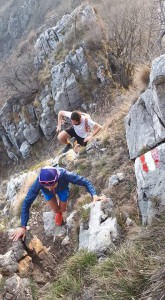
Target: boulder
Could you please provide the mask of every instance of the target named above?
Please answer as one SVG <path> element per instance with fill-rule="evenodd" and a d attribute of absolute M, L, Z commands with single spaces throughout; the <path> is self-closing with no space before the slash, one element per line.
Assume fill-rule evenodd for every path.
<path fill-rule="evenodd" d="M 25 158 L 29 156 L 31 148 L 30 143 L 28 141 L 24 141 L 21 145 L 20 147 L 20 151 L 22 155 L 23 158 Z"/>
<path fill-rule="evenodd" d="M 53 236 L 53 237 L 55 241 L 56 237 L 60 237 L 64 236 L 66 232 L 66 228 L 63 226 L 59 226 L 55 225 L 54 218 L 55 214 L 51 211 L 52 212 L 44 212 L 43 215 L 44 228 L 46 236 Z"/>
<path fill-rule="evenodd" d="M 112 206 L 112 202 L 109 198 L 109 208 L 105 208 L 103 204 L 101 202 L 91 203 L 83 207 L 86 209 L 90 209 L 90 215 L 88 225 L 85 229 L 82 222 L 80 227 L 79 242 L 79 250 L 83 249 L 87 249 L 89 251 L 93 251 L 100 255 L 107 252 L 107 251 L 111 251 L 114 247 L 117 240 L 119 236 L 118 226 L 116 218 L 112 217 L 111 218 L 113 204 Z M 108 202 L 107 200 L 106 206 L 108 206 Z M 108 214 L 105 216 L 106 212 Z"/>
<path fill-rule="evenodd" d="M 160 56 L 160 57 L 153 61 L 151 70 L 149 88 L 142 94 L 140 96 L 136 103 L 132 107 L 129 112 L 125 120 L 126 128 L 126 137 L 129 150 L 130 158 L 133 159 L 139 156 L 154 147 L 165 139 L 165 76 L 165 70 L 164 66 L 165 62 L 165 55 Z"/>
<path fill-rule="evenodd" d="M 33 299 L 30 282 L 30 280 L 26 278 L 21 278 L 16 274 L 14 274 L 14 275 L 6 280 L 5 285 L 5 291 L 3 300 L 4 299 L 11 299 L 18 300 L 22 299 L 31 300 Z"/>
<path fill-rule="evenodd" d="M 131 159 L 135 158 L 141 154 L 154 147 L 156 144 L 161 142 L 165 137 L 165 128 L 158 115 L 155 108 L 156 104 L 153 97 L 153 89 L 147 89 L 139 98 L 137 102 L 133 106 L 130 110 L 125 122 L 126 126 L 126 135 L 127 143 L 129 150 L 130 157 Z"/>

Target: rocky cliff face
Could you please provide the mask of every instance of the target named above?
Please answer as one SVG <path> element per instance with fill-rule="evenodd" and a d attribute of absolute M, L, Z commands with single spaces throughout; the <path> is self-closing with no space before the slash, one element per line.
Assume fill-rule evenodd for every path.
<path fill-rule="evenodd" d="M 17 42 L 20 37 L 25 34 L 27 27 L 27 26 L 32 15 L 34 15 L 37 4 L 37 0 L 31 0 L 23 1 L 20 6 L 20 1 L 16 0 L 18 1 L 9 1 L 9 2 L 5 7 L 5 4 L 1 13 L 0 24 L 0 58 L 2 58 L 8 54 L 11 49 Z"/>
<path fill-rule="evenodd" d="M 98 45 L 102 45 L 104 38 L 95 13 L 93 9 L 90 5 L 85 6 L 83 5 L 75 10 L 71 15 L 66 15 L 53 27 L 48 29 L 40 35 L 35 44 L 36 55 L 34 62 L 37 69 L 43 71 L 46 63 L 49 65 L 48 72 L 50 75 L 51 80 L 35 98 L 30 99 L 13 97 L 7 100 L 0 113 L 0 136 L 7 154 L 10 159 L 18 160 L 19 156 L 25 158 L 30 155 L 31 147 L 34 144 L 42 137 L 48 140 L 54 135 L 57 122 L 57 115 L 60 110 L 73 110 L 79 108 L 81 104 L 87 101 L 85 97 L 85 92 L 89 92 L 91 102 L 93 97 L 93 93 L 100 84 L 110 83 L 110 78 L 105 75 L 105 63 L 107 58 L 105 50 L 103 46 L 99 49 L 89 49 L 89 40 L 87 37 L 94 37 L 90 42 L 94 42 Z M 16 25 L 14 36 L 20 35 L 18 31 L 16 31 Z M 31 1 L 29 8 L 36 4 Z M 96 51 L 101 52 L 101 60 Z M 61 54 L 63 49 L 65 49 L 65 55 Z M 28 21 L 24 20 L 23 25 Z"/>

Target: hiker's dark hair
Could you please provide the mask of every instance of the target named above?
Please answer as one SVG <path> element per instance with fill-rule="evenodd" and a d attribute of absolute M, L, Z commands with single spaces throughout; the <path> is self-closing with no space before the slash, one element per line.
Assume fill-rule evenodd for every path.
<path fill-rule="evenodd" d="M 71 115 L 71 120 L 73 120 L 79 122 L 80 122 L 81 118 L 81 112 L 77 111 L 73 111 Z"/>

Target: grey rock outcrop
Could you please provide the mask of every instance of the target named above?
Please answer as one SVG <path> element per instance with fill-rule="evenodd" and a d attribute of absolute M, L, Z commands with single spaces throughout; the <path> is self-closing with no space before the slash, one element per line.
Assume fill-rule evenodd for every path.
<path fill-rule="evenodd" d="M 27 141 L 30 145 L 36 142 L 40 137 L 37 121 L 36 115 L 34 111 L 34 107 L 28 103 L 24 106 L 19 105 L 19 99 L 11 98 L 7 102 L 2 108 L 0 114 L 0 137 L 3 141 L 4 147 L 8 155 L 12 159 L 18 159 L 18 157 L 22 155 L 24 157 L 26 156 L 25 151 L 21 149 L 25 146 L 26 141 L 26 152 L 30 153 L 30 149 L 27 150 Z M 15 120 L 14 118 L 15 115 Z"/>
<path fill-rule="evenodd" d="M 89 222 L 87 228 L 84 228 L 83 222 L 82 222 L 80 227 L 79 242 L 79 250 L 83 249 L 87 249 L 87 250 L 96 252 L 97 254 L 101 255 L 107 251 L 111 251 L 115 247 L 115 243 L 116 243 L 119 237 L 119 233 L 118 226 L 116 218 L 112 216 L 111 212 L 112 212 L 113 205 L 111 199 L 110 201 L 109 199 L 110 203 L 109 209 L 107 206 L 103 213 L 103 209 L 106 207 L 104 207 L 101 202 L 91 203 L 84 208 L 89 209 L 90 207 L 90 211 Z"/>
<path fill-rule="evenodd" d="M 165 144 L 161 144 L 161 145 L 150 151 L 149 151 L 142 156 L 136 159 L 135 164 L 135 171 L 137 182 L 138 204 L 142 217 L 142 223 L 145 224 L 151 223 L 154 216 L 158 216 L 165 212 L 165 201 L 164 197 L 165 189 L 165 172 L 164 168 L 165 160 Z"/>
<path fill-rule="evenodd" d="M 86 5 L 83 5 L 73 11 L 70 15 L 68 14 L 63 16 L 61 20 L 56 24 L 56 26 L 48 29 L 43 33 L 40 36 L 37 40 L 35 46 L 35 48 L 37 55 L 35 59 L 35 64 L 37 68 L 43 67 L 42 66 L 43 60 L 55 50 L 59 42 L 61 42 L 65 45 L 66 38 L 71 34 L 75 35 L 74 30 L 74 26 L 75 22 L 79 24 L 78 26 L 81 30 L 81 32 L 86 31 L 87 27 L 91 29 L 92 31 L 92 27 L 96 32 L 96 28 L 98 28 L 97 22 L 96 15 L 93 8 L 89 5 L 85 6 Z M 101 33 L 99 29 L 97 34 L 101 36 Z"/>
<path fill-rule="evenodd" d="M 12 250 L 7 251 L 4 255 L 0 255 L 0 269 L 1 273 L 5 275 L 9 275 L 15 273 L 18 269 L 18 264 L 16 260 L 12 256 Z"/>
<path fill-rule="evenodd" d="M 18 300 L 23 299 L 32 300 L 33 298 L 31 289 L 30 280 L 27 278 L 21 278 L 16 274 L 13 275 L 13 276 L 6 280 L 5 285 L 4 300 L 11 299 Z"/>
<path fill-rule="evenodd" d="M 27 125 L 26 126 L 23 132 L 25 138 L 29 143 L 30 144 L 34 144 L 40 137 L 40 135 L 38 130 L 39 129 L 35 128 L 31 123 Z"/>
<path fill-rule="evenodd" d="M 52 80 L 51 84 L 52 88 L 52 95 L 55 102 L 54 110 L 57 115 L 61 109 L 68 110 L 72 110 L 78 108 L 82 103 L 82 98 L 81 94 L 79 90 L 78 83 L 76 79 L 76 75 L 77 76 L 83 77 L 83 80 L 87 80 L 88 76 L 88 69 L 87 62 L 85 58 L 84 51 L 82 47 L 81 47 L 74 52 L 76 53 L 71 52 L 66 56 L 65 61 L 53 67 L 51 71 L 52 75 Z"/>
<path fill-rule="evenodd" d="M 0 35 L 1 39 L 0 52 L 0 57 L 2 57 L 8 54 L 8 53 L 12 47 L 25 32 L 27 26 L 29 21 L 30 21 L 31 16 L 35 14 L 35 9 L 37 6 L 37 1 L 35 0 L 28 0 L 26 1 L 22 1 L 21 6 L 20 5 L 17 1 L 13 2 L 13 1 L 4 7 L 4 11 L 1 17 L 0 24 Z"/>
<path fill-rule="evenodd" d="M 39 119 L 40 117 L 40 128 L 41 128 L 43 133 L 47 140 L 49 140 L 51 137 L 53 133 L 56 129 L 57 123 L 56 116 L 53 110 L 53 106 L 51 110 L 51 108 L 50 103 L 52 98 L 51 97 L 49 93 L 46 97 L 40 99 L 42 108 L 42 114 L 41 112 Z"/>
<path fill-rule="evenodd" d="M 164 66 L 165 62 L 165 55 L 163 55 L 153 61 L 152 66 L 150 77 L 150 82 L 149 87 L 139 98 L 137 102 L 133 105 L 128 114 L 125 121 L 126 125 L 126 135 L 129 152 L 131 159 L 135 158 L 141 154 L 154 147 L 165 139 L 165 94 L 164 90 L 165 84 L 165 70 Z"/>

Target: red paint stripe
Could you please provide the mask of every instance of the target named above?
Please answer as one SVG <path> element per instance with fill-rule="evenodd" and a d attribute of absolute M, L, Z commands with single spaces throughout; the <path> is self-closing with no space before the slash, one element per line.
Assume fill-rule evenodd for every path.
<path fill-rule="evenodd" d="M 160 158 L 159 153 L 157 148 L 153 149 L 152 148 L 151 153 L 152 157 L 155 163 L 155 166 L 158 167 L 160 166 Z"/>
<path fill-rule="evenodd" d="M 140 158 L 142 164 L 145 163 L 145 156 L 143 155 L 141 155 Z"/>
<path fill-rule="evenodd" d="M 141 164 L 142 162 L 142 167 L 145 172 L 148 172 L 149 170 L 147 163 L 145 161 L 145 155 L 141 155 L 140 158 Z"/>
<path fill-rule="evenodd" d="M 146 172 L 150 171 L 149 170 L 147 163 L 144 163 L 142 166 L 144 171 Z"/>

